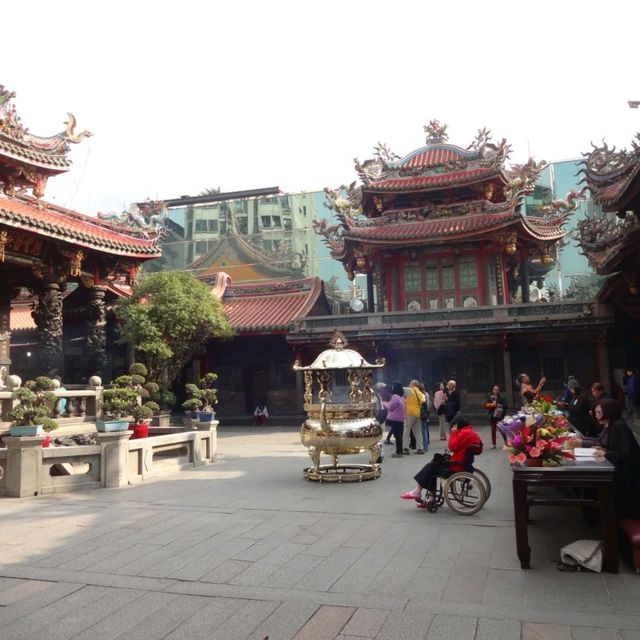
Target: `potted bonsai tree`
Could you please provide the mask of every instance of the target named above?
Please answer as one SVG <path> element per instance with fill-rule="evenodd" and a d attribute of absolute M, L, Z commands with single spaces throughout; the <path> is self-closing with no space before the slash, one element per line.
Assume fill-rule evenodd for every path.
<path fill-rule="evenodd" d="M 144 422 L 160 407 L 154 402 L 145 400 L 151 395 L 145 387 L 146 367 L 140 363 L 133 363 L 129 369 L 129 374 L 120 376 L 113 381 L 112 386 L 104 391 L 103 410 L 107 416 L 112 417 L 111 421 L 96 422 L 98 431 L 110 431 L 125 430 L 130 426 L 128 417 L 133 416 L 133 423 L 134 437 L 146 437 L 148 433 L 148 425 Z"/>
<path fill-rule="evenodd" d="M 28 436 L 41 435 L 43 431 L 49 431 L 57 428 L 58 423 L 50 417 L 57 398 L 53 391 L 55 384 L 53 380 L 45 376 L 40 376 L 33 380 L 29 380 L 21 387 L 15 390 L 11 396 L 20 403 L 11 410 L 10 416 L 13 421 L 9 431 L 12 436 Z"/>
<path fill-rule="evenodd" d="M 191 383 L 185 387 L 188 398 L 182 405 L 185 410 L 195 412 L 198 421 L 208 423 L 215 419 L 215 414 L 214 407 L 217 403 L 217 391 L 215 388 L 215 383 L 218 377 L 215 373 L 209 372 L 201 378 L 199 386 Z"/>

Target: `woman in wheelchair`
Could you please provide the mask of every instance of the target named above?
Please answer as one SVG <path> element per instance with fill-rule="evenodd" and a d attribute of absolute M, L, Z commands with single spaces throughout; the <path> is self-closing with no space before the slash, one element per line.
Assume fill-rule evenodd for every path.
<path fill-rule="evenodd" d="M 429 509 L 436 498 L 437 477 L 448 477 L 454 473 L 465 471 L 472 471 L 473 457 L 482 452 L 483 444 L 479 435 L 470 424 L 468 419 L 465 415 L 457 414 L 452 421 L 450 437 L 448 443 L 448 448 L 451 453 L 450 457 L 437 453 L 433 457 L 414 477 L 417 483 L 416 489 L 400 494 L 402 499 L 418 501 L 420 507 Z M 425 488 L 427 492 L 426 499 L 422 500 L 422 493 Z"/>

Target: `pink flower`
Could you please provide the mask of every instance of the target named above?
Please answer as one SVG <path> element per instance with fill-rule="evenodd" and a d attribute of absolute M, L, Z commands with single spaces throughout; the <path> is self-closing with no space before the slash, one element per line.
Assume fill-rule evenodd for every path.
<path fill-rule="evenodd" d="M 526 461 L 527 457 L 525 453 L 520 453 L 515 456 L 517 462 L 523 463 Z"/>
<path fill-rule="evenodd" d="M 517 458 L 516 455 L 512 454 L 511 453 L 508 457 L 508 459 L 511 464 L 515 464 L 517 462 Z"/>
<path fill-rule="evenodd" d="M 535 446 L 539 449 L 544 449 L 546 445 L 546 442 L 543 440 L 537 440 Z"/>
<path fill-rule="evenodd" d="M 540 449 L 536 447 L 532 447 L 529 451 L 529 455 L 533 458 L 538 458 L 541 454 L 542 453 Z"/>

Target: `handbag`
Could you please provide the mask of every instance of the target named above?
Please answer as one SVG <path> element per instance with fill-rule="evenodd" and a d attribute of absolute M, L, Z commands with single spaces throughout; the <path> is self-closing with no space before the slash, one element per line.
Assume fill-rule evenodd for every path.
<path fill-rule="evenodd" d="M 445 403 L 443 402 L 438 408 L 436 412 L 438 416 L 439 415 L 444 415 L 446 410 Z"/>
<path fill-rule="evenodd" d="M 428 420 L 429 416 L 429 411 L 428 404 L 425 402 L 421 404 L 420 411 L 420 419 L 424 421 L 424 420 Z"/>

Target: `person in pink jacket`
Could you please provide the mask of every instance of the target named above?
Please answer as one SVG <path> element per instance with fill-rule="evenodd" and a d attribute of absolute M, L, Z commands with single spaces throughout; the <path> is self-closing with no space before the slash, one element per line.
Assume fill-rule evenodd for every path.
<path fill-rule="evenodd" d="M 394 435 L 396 447 L 396 452 L 391 456 L 396 458 L 403 457 L 403 439 L 404 423 L 406 415 L 406 405 L 403 386 L 400 382 L 394 382 L 391 386 L 391 396 L 389 400 L 383 403 L 388 412 L 387 414 L 386 423 Z"/>

